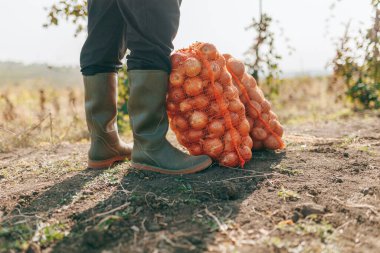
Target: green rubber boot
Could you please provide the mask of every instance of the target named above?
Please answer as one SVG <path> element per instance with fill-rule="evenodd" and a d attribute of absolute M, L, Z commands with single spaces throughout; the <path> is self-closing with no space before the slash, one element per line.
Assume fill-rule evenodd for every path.
<path fill-rule="evenodd" d="M 93 76 L 84 76 L 85 96 L 85 106 L 87 126 L 91 136 L 91 146 L 88 155 L 88 168 L 97 169 L 107 168 L 113 165 L 116 162 L 131 158 L 132 144 L 127 144 L 120 140 L 117 127 L 117 89 L 118 79 L 116 73 L 101 73 Z"/>
<path fill-rule="evenodd" d="M 189 174 L 204 170 L 212 164 L 212 160 L 207 156 L 191 156 L 182 152 L 173 146 L 167 141 L 166 136 L 169 124 L 166 109 L 166 97 L 168 82 L 168 73 L 158 70 L 133 70 L 128 72 L 130 84 L 130 93 L 128 107 L 134 139 L 134 145 L 132 153 L 132 167 L 141 170 L 147 170 L 157 172 L 164 174 Z"/>

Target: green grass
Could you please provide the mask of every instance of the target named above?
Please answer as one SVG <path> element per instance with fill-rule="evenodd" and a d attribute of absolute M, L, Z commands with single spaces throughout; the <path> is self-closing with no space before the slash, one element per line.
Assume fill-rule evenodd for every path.
<path fill-rule="evenodd" d="M 284 201 L 296 201 L 301 198 L 300 197 L 296 192 L 286 189 L 283 186 L 279 192 L 278 190 L 278 197 L 279 197 Z"/>
<path fill-rule="evenodd" d="M 303 174 L 303 170 L 298 169 L 294 169 L 284 166 L 286 165 L 279 164 L 275 166 L 274 165 L 273 170 L 279 172 L 280 174 L 284 174 L 290 176 L 294 176 L 301 175 Z"/>

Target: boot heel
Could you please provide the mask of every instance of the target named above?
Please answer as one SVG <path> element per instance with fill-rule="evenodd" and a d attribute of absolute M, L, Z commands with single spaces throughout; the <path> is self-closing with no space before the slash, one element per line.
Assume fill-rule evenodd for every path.
<path fill-rule="evenodd" d="M 105 160 L 99 161 L 89 160 L 88 163 L 88 168 L 91 169 L 106 169 L 111 167 L 111 166 L 117 162 L 120 162 L 125 160 L 128 159 L 127 156 L 118 156 Z"/>

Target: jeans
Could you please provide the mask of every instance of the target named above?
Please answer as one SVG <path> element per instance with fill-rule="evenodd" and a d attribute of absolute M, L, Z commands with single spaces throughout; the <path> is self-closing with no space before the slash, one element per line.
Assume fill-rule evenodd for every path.
<path fill-rule="evenodd" d="M 122 60 L 126 53 L 127 49 L 130 51 L 127 57 L 127 64 L 128 70 L 161 70 L 171 72 L 170 55 L 173 49 L 173 41 L 177 33 L 180 17 L 180 10 L 181 0 L 88 0 L 88 36 L 81 52 L 80 59 L 81 71 L 84 76 L 100 73 L 117 72 L 122 66 Z"/>

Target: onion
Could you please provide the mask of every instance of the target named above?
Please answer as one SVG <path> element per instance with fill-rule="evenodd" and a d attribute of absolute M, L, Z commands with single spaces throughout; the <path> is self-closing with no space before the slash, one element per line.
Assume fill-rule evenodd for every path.
<path fill-rule="evenodd" d="M 266 113 L 262 113 L 261 115 L 261 119 L 268 124 L 269 124 L 269 115 Z M 267 128 L 267 127 L 262 121 L 257 119 L 257 121 L 255 125 L 256 127 Z"/>
<path fill-rule="evenodd" d="M 190 124 L 193 129 L 200 130 L 204 129 L 207 125 L 208 121 L 208 117 L 204 112 L 196 111 L 195 111 L 191 114 L 190 119 Z"/>
<path fill-rule="evenodd" d="M 188 149 L 191 155 L 198 156 L 198 155 L 202 155 L 203 151 L 202 153 L 202 148 L 200 144 L 193 144 L 189 146 Z"/>
<path fill-rule="evenodd" d="M 230 70 L 240 79 L 242 78 L 244 73 L 245 73 L 245 69 L 244 64 L 240 61 L 234 58 L 230 58 L 227 62 L 227 65 Z"/>
<path fill-rule="evenodd" d="M 188 112 L 192 110 L 193 110 L 193 100 L 191 99 L 186 99 L 181 102 L 180 102 L 179 106 L 179 110 L 183 113 Z"/>
<path fill-rule="evenodd" d="M 255 150 L 259 150 L 263 149 L 264 146 L 262 142 L 257 140 L 255 140 L 254 142 L 253 140 L 253 145 L 252 149 Z"/>
<path fill-rule="evenodd" d="M 281 124 L 276 120 L 271 120 L 270 119 L 269 124 L 271 128 L 278 136 L 282 137 L 283 135 L 283 128 Z"/>
<path fill-rule="evenodd" d="M 187 134 L 187 135 L 188 142 L 199 142 L 201 138 L 205 137 L 204 136 L 204 134 L 202 130 L 198 130 L 190 129 Z"/>
<path fill-rule="evenodd" d="M 208 88 L 210 85 L 210 81 L 208 80 L 203 80 L 202 83 L 202 87 L 204 88 Z"/>
<path fill-rule="evenodd" d="M 239 158 L 235 152 L 226 152 L 228 153 L 223 153 L 220 159 L 220 165 L 227 167 L 237 167 L 239 164 Z"/>
<path fill-rule="evenodd" d="M 235 144 L 238 146 L 241 144 L 242 140 L 241 136 L 240 135 L 236 129 L 231 129 L 225 134 L 224 138 L 224 142 L 226 151 L 231 151 L 235 149 L 234 148 L 232 140 L 235 140 Z M 227 149 L 228 146 L 228 150 Z"/>
<path fill-rule="evenodd" d="M 181 116 L 178 115 L 173 118 L 173 123 L 175 128 L 181 131 L 184 131 L 188 129 L 189 127 L 189 125 L 186 119 Z"/>
<path fill-rule="evenodd" d="M 206 98 L 208 97 L 204 95 L 200 95 L 196 97 L 192 100 L 192 102 L 193 106 L 197 109 L 206 109 L 209 105 L 209 98 Z"/>
<path fill-rule="evenodd" d="M 185 100 L 185 94 L 181 88 L 174 88 L 169 91 L 169 99 L 172 101 L 177 103 L 183 100 L 184 98 Z"/>
<path fill-rule="evenodd" d="M 220 78 L 221 70 L 220 66 L 216 63 L 218 62 L 211 62 L 210 65 L 212 71 L 214 75 L 214 80 L 218 80 Z M 204 67 L 201 72 L 201 75 L 202 79 L 209 79 L 210 81 L 209 71 L 208 73 L 208 68 Z"/>
<path fill-rule="evenodd" d="M 230 112 L 230 115 L 233 126 L 238 126 L 240 122 L 240 118 L 238 113 L 232 112 Z"/>
<path fill-rule="evenodd" d="M 242 80 L 241 81 L 244 86 L 245 87 L 247 91 L 251 89 L 254 89 L 257 85 L 257 84 L 254 78 L 250 75 L 246 73 L 243 76 Z"/>
<path fill-rule="evenodd" d="M 210 63 L 212 71 L 214 75 L 214 80 L 218 80 L 220 78 L 221 72 L 221 68 L 217 62 L 214 61 Z"/>
<path fill-rule="evenodd" d="M 247 119 L 243 119 L 240 123 L 238 127 L 239 134 L 242 136 L 248 136 L 250 131 L 250 127 L 249 123 Z"/>
<path fill-rule="evenodd" d="M 265 100 L 261 103 L 262 111 L 267 113 L 269 112 L 271 108 L 271 104 L 270 103 L 268 100 L 264 99 Z"/>
<path fill-rule="evenodd" d="M 216 60 L 217 64 L 219 65 L 221 69 L 225 67 L 226 65 L 226 61 L 224 57 L 220 55 L 219 56 Z"/>
<path fill-rule="evenodd" d="M 224 120 L 213 120 L 208 126 L 208 132 L 211 138 L 212 136 L 213 138 L 222 136 L 225 132 Z"/>
<path fill-rule="evenodd" d="M 270 120 L 269 114 L 265 113 L 263 113 L 262 112 L 261 117 L 265 122 L 269 123 L 269 118 Z"/>
<path fill-rule="evenodd" d="M 241 143 L 241 137 L 239 133 L 236 129 L 230 129 L 224 136 L 224 141 L 226 146 L 229 142 L 232 146 L 233 144 L 232 140 L 235 140 L 235 143 L 238 147 Z"/>
<path fill-rule="evenodd" d="M 232 78 L 229 72 L 224 69 L 223 69 L 220 74 L 219 80 L 222 85 L 227 85 L 231 84 L 232 80 Z"/>
<path fill-rule="evenodd" d="M 259 103 L 260 105 L 264 100 L 264 98 L 261 90 L 257 87 L 253 88 L 255 89 L 249 89 L 248 92 L 249 97 L 253 100 Z"/>
<path fill-rule="evenodd" d="M 167 111 L 171 113 L 173 113 L 177 111 L 178 109 L 176 104 L 172 102 L 167 102 Z"/>
<path fill-rule="evenodd" d="M 190 77 L 194 77 L 198 75 L 201 71 L 202 67 L 201 62 L 197 59 L 193 57 L 192 57 L 190 58 L 189 58 L 184 62 L 185 70 L 186 75 Z"/>
<path fill-rule="evenodd" d="M 226 99 L 231 100 L 237 98 L 238 98 L 239 94 L 238 90 L 237 89 L 234 85 L 228 85 L 224 87 L 224 94 L 223 94 Z"/>
<path fill-rule="evenodd" d="M 280 144 L 275 137 L 271 135 L 271 136 L 268 137 L 264 142 L 265 147 L 272 150 L 276 150 L 280 148 L 281 146 Z"/>
<path fill-rule="evenodd" d="M 249 106 L 247 104 L 248 100 L 244 97 L 246 96 L 240 96 L 240 99 L 243 104 L 247 106 Z"/>
<path fill-rule="evenodd" d="M 170 83 L 172 87 L 181 87 L 184 82 L 185 77 L 184 76 L 183 74 L 178 71 L 175 71 L 175 70 L 171 72 L 170 77 Z"/>
<path fill-rule="evenodd" d="M 273 112 L 271 110 L 269 113 L 270 119 L 278 119 L 277 115 Z"/>
<path fill-rule="evenodd" d="M 269 123 L 269 125 L 273 131 L 275 130 L 278 124 L 279 124 L 277 120 L 270 120 Z"/>
<path fill-rule="evenodd" d="M 231 57 L 232 59 L 232 55 L 225 53 L 227 54 L 223 54 L 223 56 L 227 62 Z"/>
<path fill-rule="evenodd" d="M 215 96 L 215 93 L 212 85 L 208 85 L 210 86 L 207 89 L 207 95 L 211 97 L 212 98 L 216 97 Z M 221 84 L 217 82 L 214 83 L 214 84 L 218 93 L 221 95 L 223 94 L 223 88 Z"/>
<path fill-rule="evenodd" d="M 248 114 L 251 118 L 256 119 L 261 112 L 262 108 L 261 110 L 261 105 L 258 103 L 252 100 L 251 99 L 251 103 L 246 107 L 247 111 Z"/>
<path fill-rule="evenodd" d="M 203 80 L 198 77 L 192 77 L 194 78 L 189 78 L 185 81 L 184 86 L 184 90 L 187 95 L 192 96 L 196 96 L 203 92 Z"/>
<path fill-rule="evenodd" d="M 251 150 L 253 146 L 253 142 L 251 137 L 250 136 L 246 136 L 242 138 L 242 145 L 245 146 L 249 147 Z"/>
<path fill-rule="evenodd" d="M 222 152 L 223 152 L 224 148 L 223 144 L 221 140 L 217 138 L 213 138 L 211 139 L 206 139 L 203 143 L 203 149 L 204 153 L 210 156 L 211 158 L 216 159 L 219 157 Z"/>
<path fill-rule="evenodd" d="M 253 128 L 251 132 L 254 139 L 258 140 L 262 141 L 260 140 L 265 140 L 268 136 L 267 132 L 262 128 L 260 127 L 257 127 Z"/>
<path fill-rule="evenodd" d="M 249 121 L 250 129 L 253 129 L 254 125 L 254 120 L 252 118 L 248 117 L 247 116 L 248 123 Z"/>
<path fill-rule="evenodd" d="M 284 130 L 282 125 L 280 124 L 279 124 L 275 131 L 276 134 L 280 137 L 282 137 L 284 133 Z"/>
<path fill-rule="evenodd" d="M 242 158 L 246 161 L 247 161 L 251 160 L 252 156 L 252 152 L 250 147 L 246 146 L 241 146 L 239 149 L 239 153 Z"/>
<path fill-rule="evenodd" d="M 171 61 L 172 69 L 175 69 L 179 67 L 182 63 L 186 61 L 187 57 L 186 54 L 180 52 L 176 52 L 171 55 Z"/>
<path fill-rule="evenodd" d="M 200 50 L 207 58 L 209 60 L 213 60 L 217 59 L 218 55 L 217 49 L 216 48 L 213 44 L 209 43 L 205 43 L 201 46 Z"/>
<path fill-rule="evenodd" d="M 177 139 L 180 144 L 184 146 L 188 146 L 188 141 L 186 135 L 178 134 L 176 134 Z"/>
<path fill-rule="evenodd" d="M 215 101 L 211 103 L 210 106 L 209 111 L 210 115 L 215 116 L 222 116 L 221 113 L 220 107 L 219 106 L 217 102 Z"/>
<path fill-rule="evenodd" d="M 239 99 L 234 99 L 229 102 L 229 106 L 228 107 L 229 111 L 239 113 L 243 111 L 244 111 L 244 106 Z"/>

